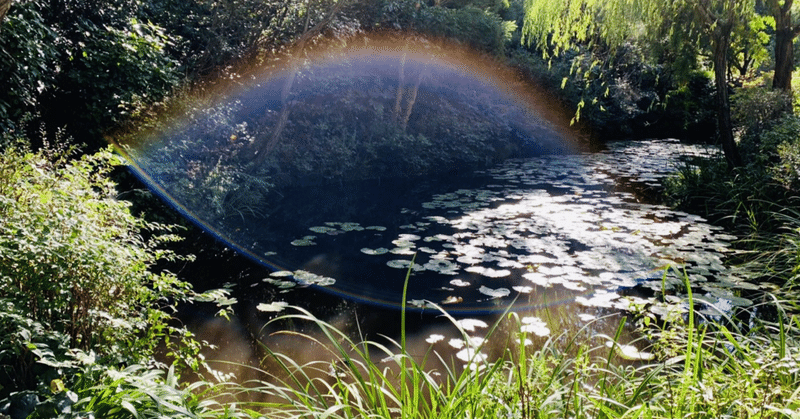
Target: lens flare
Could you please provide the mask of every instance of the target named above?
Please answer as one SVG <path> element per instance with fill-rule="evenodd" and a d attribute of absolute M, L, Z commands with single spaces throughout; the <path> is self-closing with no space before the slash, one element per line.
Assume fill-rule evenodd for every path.
<path fill-rule="evenodd" d="M 496 174 L 493 168 L 509 159 L 574 153 L 579 145 L 551 97 L 516 77 L 513 70 L 462 48 L 423 41 L 390 42 L 364 38 L 348 47 L 329 49 L 290 62 L 280 69 L 246 71 L 247 76 L 223 83 L 191 101 L 177 117 L 160 120 L 157 128 L 118 141 L 134 172 L 159 196 L 216 238 L 274 271 L 265 281 L 283 287 L 312 286 L 364 302 L 398 307 L 406 272 L 410 270 L 409 299 L 416 302 L 433 301 L 463 311 L 488 309 L 514 297 L 513 288 L 530 290 L 524 278 L 527 235 L 512 231 L 484 211 L 494 211 L 511 201 L 508 190 L 500 191 L 491 184 L 512 173 Z M 506 229 L 506 235 L 481 233 L 482 229 Z M 471 215 L 491 218 L 470 220 L 475 225 L 461 226 Z M 529 304 L 545 304 L 529 292 Z M 472 286 L 451 286 L 453 280 Z M 477 228 L 475 238 L 467 235 Z"/>

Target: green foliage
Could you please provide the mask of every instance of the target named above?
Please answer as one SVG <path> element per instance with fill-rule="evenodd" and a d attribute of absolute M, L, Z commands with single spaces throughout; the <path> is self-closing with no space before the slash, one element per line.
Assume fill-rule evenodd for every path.
<path fill-rule="evenodd" d="M 724 324 L 701 318 L 692 308 L 694 302 L 690 293 L 687 298 L 688 311 L 669 324 L 640 329 L 648 338 L 637 342 L 619 342 L 625 320 L 621 321 L 615 336 L 600 335 L 579 344 L 579 335 L 561 335 L 548 339 L 542 346 L 532 350 L 526 347 L 527 335 L 515 314 L 503 316 L 491 329 L 486 339 L 506 339 L 507 345 L 498 357 L 482 364 L 479 345 L 470 348 L 475 356 L 464 365 L 457 365 L 431 347 L 415 355 L 407 352 L 402 335 L 400 342 L 354 341 L 341 331 L 300 308 L 296 314 L 286 314 L 275 320 L 298 326 L 309 322 L 318 332 L 286 330 L 285 334 L 307 340 L 329 355 L 330 359 L 300 363 L 283 353 L 268 350 L 268 360 L 278 366 L 263 379 L 242 385 L 227 383 L 229 397 L 258 394 L 271 400 L 264 403 L 241 401 L 241 405 L 254 416 L 289 418 L 324 416 L 334 418 L 376 417 L 427 418 L 499 417 L 524 418 L 600 417 L 604 418 L 745 417 L 781 418 L 800 408 L 800 375 L 795 365 L 800 361 L 798 320 L 779 310 L 781 320 L 776 323 L 754 322 L 752 331 L 742 332 L 727 318 Z M 577 333 L 582 336 L 593 331 L 591 323 Z M 635 346 L 644 346 L 650 353 L 630 350 Z M 462 329 L 467 348 L 472 344 Z M 454 328 L 460 327 L 452 318 Z"/>
<path fill-rule="evenodd" d="M 412 31 L 428 37 L 443 38 L 465 44 L 477 50 L 499 55 L 503 55 L 516 27 L 516 22 L 504 20 L 499 14 L 505 7 L 497 2 L 463 1 L 446 5 L 449 7 L 433 6 L 414 0 L 384 0 L 376 4 L 363 6 L 371 8 L 366 12 L 362 11 L 362 25 L 370 28 Z"/>
<path fill-rule="evenodd" d="M 200 349 L 187 330 L 169 325 L 176 303 L 204 298 L 169 272 L 158 273 L 150 270 L 160 261 L 178 260 L 182 258 L 162 246 L 178 239 L 171 227 L 147 222 L 130 214 L 127 203 L 116 199 L 115 186 L 107 177 L 116 159 L 107 151 L 68 161 L 64 155 L 47 156 L 44 152 L 34 153 L 14 148 L 0 154 L 0 215 L 0 297 L 13 302 L 20 313 L 54 331 L 68 336 L 72 347 L 90 349 L 121 362 L 127 361 L 150 360 L 156 348 L 166 338 L 166 348 L 172 358 L 182 366 L 198 368 L 198 361 L 193 355 Z"/>
<path fill-rule="evenodd" d="M 85 417 L 92 414 L 101 417 L 196 417 L 204 408 L 196 395 L 178 385 L 178 373 L 188 368 L 196 371 L 204 363 L 198 356 L 201 346 L 186 328 L 173 326 L 173 316 L 177 303 L 222 302 L 228 295 L 223 289 L 199 295 L 172 273 L 154 271 L 157 262 L 184 260 L 163 246 L 178 239 L 171 226 L 149 223 L 131 215 L 127 203 L 116 199 L 116 187 L 107 177 L 118 160 L 108 151 L 75 159 L 64 152 L 42 151 L 35 153 L 17 145 L 0 153 L 0 335 L 0 413 L 23 418 L 35 410 L 37 417 Z M 168 368 L 154 359 L 157 351 L 164 362 L 173 363 L 166 375 L 159 370 Z"/>
<path fill-rule="evenodd" d="M 778 121 L 787 111 L 791 109 L 792 97 L 783 92 L 763 87 L 744 87 L 737 90 L 731 100 L 731 115 L 740 137 L 744 143 L 755 143 L 762 141 L 761 137 L 762 133 L 774 126 L 778 127 L 782 124 Z M 758 152 L 770 152 L 766 149 L 756 150 L 750 150 L 746 148 L 754 146 L 742 143 L 743 154 Z M 770 145 L 764 145 L 768 148 L 774 148 L 775 144 Z"/>
<path fill-rule="evenodd" d="M 47 127 L 55 131 L 66 127 L 69 135 L 83 138 L 96 148 L 101 139 L 100 134 L 143 107 L 159 100 L 178 83 L 177 63 L 166 54 L 164 47 L 172 41 L 160 27 L 139 18 L 141 2 L 134 0 L 107 1 L 100 7 L 73 0 L 58 1 L 53 4 L 37 0 L 24 0 L 13 3 L 0 35 L 0 49 L 4 58 L 0 73 L 10 83 L 8 91 L 0 92 L 0 114 L 3 130 L 22 129 L 21 120 L 26 113 L 37 116 L 33 123 L 44 122 Z"/>
<path fill-rule="evenodd" d="M 747 79 L 752 77 L 756 70 L 771 57 L 768 47 L 771 41 L 770 36 L 768 32 L 773 31 L 775 27 L 775 19 L 771 16 L 762 16 L 755 12 L 749 19 L 746 25 L 736 27 L 732 38 L 730 57 L 730 66 L 738 71 L 740 79 Z"/>
<path fill-rule="evenodd" d="M 167 297 L 187 295 L 187 286 L 169 277 L 152 274 L 147 271 L 160 257 L 175 257 L 156 248 L 158 241 L 174 240 L 175 236 L 165 235 L 146 242 L 139 235 L 139 229 L 164 230 L 164 226 L 146 225 L 129 214 L 125 203 L 114 199 L 114 185 L 105 179 L 113 160 L 109 153 L 87 156 L 75 162 L 57 161 L 51 164 L 44 155 L 12 150 L 2 154 L 0 198 L 0 279 L 2 283 L 2 296 L 11 300 L 30 317 L 70 336 L 76 345 L 86 348 L 99 344 L 132 344 L 150 315 L 138 312 L 142 304 L 147 305 L 161 298 L 145 288 L 152 283 L 162 285 Z M 165 319 L 152 319 L 161 323 Z"/>
<path fill-rule="evenodd" d="M 587 0 L 568 2 L 555 2 L 544 0 L 526 0 L 525 5 L 525 16 L 522 31 L 522 42 L 527 45 L 535 45 L 547 55 L 559 55 L 563 52 L 581 45 L 603 44 L 598 47 L 608 46 L 613 49 L 634 37 L 642 36 L 650 25 L 658 25 L 663 17 L 672 15 L 672 5 L 658 0 L 629 2 L 622 2 L 614 0 Z"/>
<path fill-rule="evenodd" d="M 128 114 L 135 113 L 142 107 L 157 101 L 170 92 L 178 81 L 177 63 L 166 54 L 165 47 L 171 40 L 160 27 L 139 19 L 141 2 L 133 0 L 110 0 L 103 8 L 115 11 L 107 13 L 78 1 L 64 0 L 62 7 L 57 10 L 48 9 L 44 14 L 59 34 L 56 44 L 60 53 L 58 65 L 59 69 L 53 88 L 48 92 L 44 115 L 47 122 L 58 127 L 66 126 L 75 137 L 98 138 L 101 133 L 117 124 Z"/>
<path fill-rule="evenodd" d="M 0 346 L 0 414 L 8 414 L 13 417 L 50 418 L 113 417 L 125 418 L 136 417 L 172 417 L 191 418 L 200 417 L 206 406 L 197 396 L 178 382 L 174 367 L 165 372 L 150 365 L 134 363 L 127 367 L 119 367 L 99 359 L 93 351 L 87 352 L 71 347 L 69 337 L 42 324 L 19 312 L 9 300 L 1 299 L 0 304 L 0 332 L 4 333 Z"/>
<path fill-rule="evenodd" d="M 0 79 L 4 80 L 4 88 L 0 90 L 0 132 L 8 132 L 18 129 L 25 114 L 37 112 L 40 104 L 40 96 L 43 91 L 52 87 L 55 78 L 57 50 L 55 43 L 58 35 L 40 13 L 42 2 L 30 1 L 16 1 L 5 20 L 0 23 L 0 62 Z"/>
<path fill-rule="evenodd" d="M 145 165 L 150 171 L 149 175 L 170 186 L 170 191 L 181 204 L 196 211 L 207 220 L 247 214 L 260 214 L 267 205 L 267 199 L 274 186 L 268 173 L 262 170 L 251 172 L 241 163 L 248 146 L 254 141 L 254 130 L 245 122 L 236 120 L 235 113 L 242 107 L 240 102 L 209 107 L 205 109 L 190 111 L 187 119 L 176 131 L 184 130 L 181 135 L 171 139 L 169 152 L 159 153 L 145 153 L 141 156 L 134 156 L 135 159 L 148 159 Z M 184 157 L 185 166 L 171 156 L 173 152 Z M 197 147 L 199 141 L 205 143 L 203 147 Z"/>
<path fill-rule="evenodd" d="M 736 102 L 737 113 L 742 115 L 742 139 L 740 143 L 747 165 L 730 172 L 723 161 L 698 161 L 681 169 L 677 175 L 666 182 L 666 190 L 672 203 L 684 209 L 706 216 L 716 223 L 724 225 L 742 238 L 736 245 L 742 251 L 736 256 L 738 261 L 746 262 L 744 274 L 758 281 L 769 281 L 790 289 L 797 286 L 798 258 L 797 221 L 799 217 L 795 210 L 800 182 L 800 119 L 792 114 L 773 120 L 786 109 L 780 103 L 780 94 L 758 90 L 745 90 Z"/>

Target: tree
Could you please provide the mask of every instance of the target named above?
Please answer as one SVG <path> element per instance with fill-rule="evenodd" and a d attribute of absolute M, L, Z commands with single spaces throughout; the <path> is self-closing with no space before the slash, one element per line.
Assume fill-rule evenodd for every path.
<path fill-rule="evenodd" d="M 729 167 L 741 166 L 742 161 L 735 143 L 730 113 L 728 89 L 728 56 L 734 27 L 748 21 L 754 10 L 754 0 L 582 0 L 562 2 L 554 2 L 546 0 L 527 0 L 525 4 L 525 15 L 523 27 L 523 41 L 529 45 L 534 43 L 548 54 L 556 54 L 581 44 L 596 48 L 614 49 L 635 38 L 655 37 L 663 33 L 666 27 L 668 33 L 678 33 L 698 29 L 709 38 L 717 93 L 717 120 L 720 139 Z M 673 20 L 677 15 L 689 16 L 691 21 Z M 692 13 L 680 13 L 687 10 Z"/>
<path fill-rule="evenodd" d="M 773 81 L 773 88 L 782 90 L 788 92 L 792 89 L 791 85 L 792 75 L 794 68 L 793 42 L 800 34 L 800 22 L 794 21 L 792 15 L 793 0 L 784 0 L 781 5 L 781 0 L 766 0 L 765 2 L 775 20 L 775 71 Z"/>
<path fill-rule="evenodd" d="M 0 0 L 0 25 L 2 25 L 3 20 L 9 9 L 11 4 L 11 0 Z"/>

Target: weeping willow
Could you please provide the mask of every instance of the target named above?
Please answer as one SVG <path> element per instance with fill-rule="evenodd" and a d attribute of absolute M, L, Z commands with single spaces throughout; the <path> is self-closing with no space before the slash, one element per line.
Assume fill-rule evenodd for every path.
<path fill-rule="evenodd" d="M 621 45 L 625 41 L 652 33 L 655 27 L 650 27 L 663 21 L 664 13 L 676 7 L 677 2 L 666 0 L 568 0 L 561 2 L 555 2 L 548 0 L 526 0 L 524 22 L 522 30 L 522 42 L 529 46 L 533 45 L 549 54 L 557 55 L 578 45 L 592 45 L 599 40 L 612 47 Z"/>
<path fill-rule="evenodd" d="M 730 113 L 727 73 L 728 57 L 734 29 L 747 24 L 755 12 L 755 0 L 567 0 L 560 2 L 548 0 L 526 0 L 524 21 L 522 31 L 522 42 L 529 46 L 536 46 L 546 56 L 556 56 L 566 50 L 575 49 L 579 46 L 592 48 L 601 46 L 612 51 L 627 42 L 641 38 L 676 37 L 686 37 L 687 33 L 695 32 L 701 34 L 708 40 L 718 98 L 717 108 L 719 137 L 730 167 L 741 166 L 742 162 L 734 139 Z"/>

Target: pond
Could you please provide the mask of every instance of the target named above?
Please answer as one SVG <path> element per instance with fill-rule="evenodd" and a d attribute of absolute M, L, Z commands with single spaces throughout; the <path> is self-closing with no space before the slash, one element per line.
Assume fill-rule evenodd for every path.
<path fill-rule="evenodd" d="M 735 308 L 754 304 L 744 296 L 758 287 L 741 280 L 723 263 L 733 237 L 697 216 L 647 202 L 649 195 L 688 158 L 707 157 L 717 152 L 713 147 L 683 144 L 676 140 L 614 141 L 603 151 L 514 159 L 467 177 L 441 178 L 409 183 L 373 183 L 302 188 L 282 203 L 286 215 L 230 217 L 213 231 L 226 231 L 227 245 L 265 267 L 237 281 L 240 325 L 199 317 L 198 334 L 221 345 L 221 352 L 211 355 L 246 364 L 261 358 L 252 344 L 254 339 L 308 360 L 295 339 L 270 334 L 276 330 L 263 325 L 288 305 L 306 306 L 347 333 L 363 336 L 397 336 L 403 288 L 408 273 L 407 309 L 420 314 L 409 314 L 408 341 L 421 354 L 431 346 L 467 362 L 474 353 L 440 309 L 454 317 L 473 343 L 487 353 L 502 353 L 491 345 L 508 341 L 508 327 L 494 331 L 494 341 L 482 340 L 507 309 L 517 313 L 523 329 L 537 346 L 547 339 L 583 333 L 586 340 L 611 338 L 620 322 L 619 314 L 644 309 L 663 319 L 686 311 L 686 280 L 692 286 L 697 311 L 712 317 L 732 313 Z M 627 326 L 620 340 L 643 346 L 633 328 Z M 631 345 L 629 359 L 649 359 Z M 237 375 L 248 374 L 246 369 L 232 368 Z"/>
<path fill-rule="evenodd" d="M 235 265 L 206 267 L 205 278 L 232 269 L 237 285 L 239 329 L 199 315 L 195 319 L 237 356 L 250 353 L 253 339 L 278 344 L 263 324 L 289 304 L 328 310 L 328 316 L 353 334 L 395 336 L 401 307 L 407 307 L 419 346 L 444 345 L 460 354 L 459 337 L 442 313 L 452 316 L 471 337 L 480 340 L 493 321 L 509 310 L 517 313 L 523 329 L 541 340 L 573 330 L 589 330 L 593 336 L 613 335 L 622 312 L 646 309 L 655 316 L 671 317 L 686 309 L 686 284 L 692 288 L 698 311 L 714 317 L 753 303 L 745 297 L 757 287 L 737 278 L 723 263 L 732 237 L 696 216 L 651 203 L 647 197 L 688 158 L 705 158 L 717 152 L 714 148 L 671 140 L 612 142 L 599 151 L 588 151 L 555 111 L 548 96 L 512 78 L 508 70 L 463 52 L 453 55 L 428 44 L 376 45 L 330 53 L 307 64 L 266 72 L 198 99 L 176 119 L 164 119 L 151 131 L 122 143 L 132 168 L 150 188 L 215 239 L 259 266 L 244 276 Z"/>
<path fill-rule="evenodd" d="M 358 184 L 309 187 L 294 191 L 281 202 L 282 213 L 263 218 L 251 216 L 230 217 L 219 223 L 216 231 L 224 231 L 229 245 L 276 270 L 263 279 L 264 284 L 284 289 L 313 286 L 340 297 L 371 305 L 398 307 L 408 272 L 408 307 L 423 310 L 435 303 L 454 313 L 466 315 L 502 310 L 512 303 L 519 308 L 573 301 L 587 307 L 627 307 L 626 290 L 670 290 L 683 288 L 683 273 L 705 292 L 697 295 L 712 310 L 750 304 L 719 278 L 732 278 L 722 261 L 731 237 L 701 218 L 643 202 L 629 189 L 657 187 L 662 178 L 674 171 L 684 157 L 709 155 L 713 149 L 666 140 L 613 143 L 603 152 L 543 156 L 511 160 L 490 169 L 462 177 L 429 178 L 412 182 L 363 182 Z"/>

